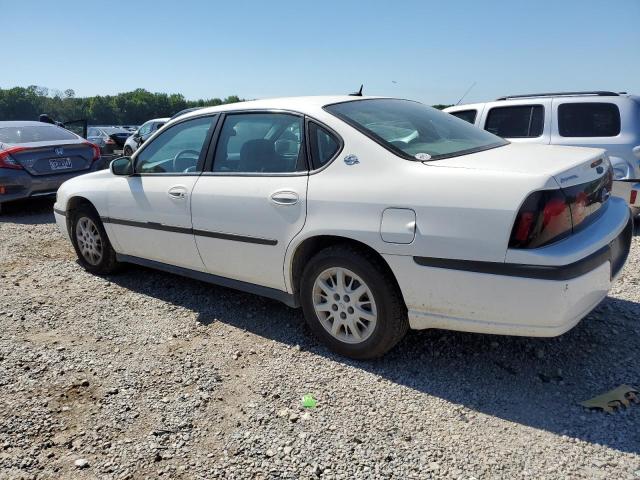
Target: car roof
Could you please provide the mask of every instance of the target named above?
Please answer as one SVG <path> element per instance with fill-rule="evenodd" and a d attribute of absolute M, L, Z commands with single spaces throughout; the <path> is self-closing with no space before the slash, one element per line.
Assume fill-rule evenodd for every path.
<path fill-rule="evenodd" d="M 302 113 L 310 113 L 330 104 L 351 101 L 356 101 L 368 99 L 384 98 L 385 97 L 340 95 L 341 96 L 312 96 L 290 97 L 284 97 L 255 100 L 225 104 L 211 107 L 205 107 L 185 114 L 172 120 L 183 119 L 191 117 L 195 117 L 210 113 L 223 112 L 238 110 L 263 109 L 286 110 L 296 111 Z"/>
<path fill-rule="evenodd" d="M 47 126 L 56 127 L 56 125 L 44 122 L 36 121 L 24 121 L 18 120 L 20 121 L 0 121 L 0 128 L 7 127 L 35 126 Z"/>

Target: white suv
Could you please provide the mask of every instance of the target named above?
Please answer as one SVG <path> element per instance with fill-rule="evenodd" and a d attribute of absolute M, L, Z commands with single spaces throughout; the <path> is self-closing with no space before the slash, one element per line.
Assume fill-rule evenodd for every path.
<path fill-rule="evenodd" d="M 452 116 L 409 100 L 340 96 L 262 100 L 200 109 L 170 121 L 132 156 L 113 160 L 109 170 L 85 175 L 62 184 L 53 210 L 60 229 L 74 245 L 80 263 L 91 273 L 111 273 L 120 262 L 135 263 L 274 298 L 294 307 L 301 306 L 310 328 L 335 351 L 358 359 L 382 355 L 400 340 L 408 329 L 440 328 L 511 335 L 556 336 L 571 328 L 603 299 L 629 253 L 633 225 L 625 201 L 609 196 L 613 171 L 603 149 L 512 144 Z"/>
<path fill-rule="evenodd" d="M 594 91 L 590 92 L 573 92 L 521 95 L 502 97 L 492 102 L 458 105 L 444 109 L 444 111 L 497 135 L 514 142 L 593 147 L 606 149 L 614 169 L 614 179 L 625 182 L 615 182 L 614 193 L 628 201 L 636 213 L 640 213 L 640 184 L 632 180 L 640 181 L 640 97 L 623 93 Z"/>

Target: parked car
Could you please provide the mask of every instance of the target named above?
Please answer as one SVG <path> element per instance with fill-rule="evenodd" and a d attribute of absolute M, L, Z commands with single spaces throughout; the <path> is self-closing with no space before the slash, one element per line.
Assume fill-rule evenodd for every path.
<path fill-rule="evenodd" d="M 614 182 L 614 193 L 626 199 L 634 210 L 635 214 L 640 213 L 640 197 L 636 194 L 640 188 L 640 96 L 602 91 L 531 94 L 502 97 L 492 102 L 451 106 L 444 111 L 513 142 L 519 142 L 594 147 L 607 149 L 613 167 L 615 180 L 639 180 L 630 186 L 628 182 Z"/>
<path fill-rule="evenodd" d="M 146 122 L 135 132 L 127 140 L 124 145 L 123 154 L 126 156 L 130 156 L 151 136 L 167 122 L 170 118 L 156 118 Z"/>
<path fill-rule="evenodd" d="M 94 126 L 88 128 L 87 139 L 91 142 L 99 146 L 102 154 L 113 154 L 115 150 L 123 150 L 126 141 L 132 134 L 129 130 L 121 127 Z"/>
<path fill-rule="evenodd" d="M 101 168 L 99 148 L 76 134 L 66 129 L 52 124 L 33 121 L 0 121 L 0 211 L 3 204 L 10 201 L 28 198 L 54 195 L 61 184 L 70 178 Z"/>
<path fill-rule="evenodd" d="M 73 244 L 81 264 L 90 272 L 106 275 L 121 262 L 134 263 L 278 299 L 291 306 L 301 306 L 310 328 L 333 350 L 356 359 L 380 356 L 401 340 L 407 329 L 438 328 L 509 335 L 556 336 L 570 329 L 605 297 L 629 252 L 633 225 L 624 200 L 609 196 L 613 172 L 604 150 L 511 143 L 447 114 L 409 100 L 342 96 L 261 100 L 207 108 L 176 118 L 151 137 L 133 156 L 113 160 L 109 170 L 70 180 L 60 188 L 54 210 L 59 228 Z"/>

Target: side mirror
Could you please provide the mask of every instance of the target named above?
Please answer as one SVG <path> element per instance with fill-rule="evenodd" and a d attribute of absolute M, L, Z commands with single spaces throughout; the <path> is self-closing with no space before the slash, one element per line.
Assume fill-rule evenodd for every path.
<path fill-rule="evenodd" d="M 120 176 L 129 176 L 133 174 L 133 165 L 131 157 L 121 157 L 116 159 L 111 162 L 110 167 L 112 174 Z"/>

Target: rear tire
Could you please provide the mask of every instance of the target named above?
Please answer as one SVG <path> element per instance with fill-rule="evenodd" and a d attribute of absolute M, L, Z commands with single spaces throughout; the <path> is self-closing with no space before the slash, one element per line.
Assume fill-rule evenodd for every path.
<path fill-rule="evenodd" d="M 399 342 L 408 330 L 407 310 L 396 282 L 380 259 L 367 252 L 348 245 L 337 245 L 322 250 L 309 261 L 303 272 L 300 288 L 300 298 L 306 322 L 317 337 L 332 350 L 341 355 L 360 360 L 382 356 Z"/>
<path fill-rule="evenodd" d="M 115 272 L 119 268 L 119 263 L 116 259 L 116 252 L 112 247 L 100 218 L 95 209 L 89 206 L 84 205 L 71 212 L 70 219 L 71 223 L 70 234 L 74 248 L 78 257 L 79 263 L 88 271 L 95 274 L 103 275 Z"/>

